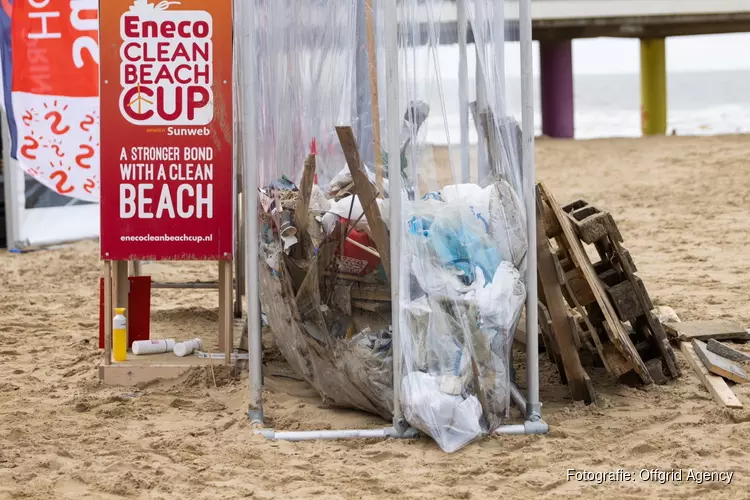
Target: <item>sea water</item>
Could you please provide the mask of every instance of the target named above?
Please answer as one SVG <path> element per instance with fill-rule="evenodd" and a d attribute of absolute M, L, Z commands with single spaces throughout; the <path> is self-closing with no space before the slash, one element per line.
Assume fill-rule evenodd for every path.
<path fill-rule="evenodd" d="M 675 133 L 679 135 L 709 135 L 743 133 L 750 132 L 750 70 L 726 70 L 710 72 L 673 72 L 668 75 L 668 118 L 667 133 Z M 575 137 L 581 139 L 612 137 L 637 137 L 641 135 L 640 74 L 614 74 L 610 75 L 575 75 L 574 80 Z M 443 119 L 438 96 L 430 95 L 432 115 L 428 121 L 425 142 L 435 144 L 443 144 L 460 142 L 460 117 L 458 101 L 458 80 L 444 77 L 442 82 L 446 96 Z M 520 121 L 521 113 L 520 77 L 509 75 L 506 79 L 506 111 Z M 538 77 L 535 82 L 535 119 L 536 133 L 541 134 L 541 107 Z M 472 124 L 470 134 L 470 142 L 476 142 L 477 138 Z"/>
<path fill-rule="evenodd" d="M 750 42 L 750 33 L 675 37 L 666 40 L 668 117 L 667 133 L 681 135 L 712 135 L 750 132 L 750 58 L 746 55 Z M 598 38 L 573 40 L 575 137 L 581 139 L 604 137 L 637 137 L 641 135 L 640 68 L 639 43 L 637 39 Z M 414 94 L 428 101 L 432 111 L 425 130 L 425 141 L 434 144 L 458 143 L 460 139 L 460 119 L 458 95 L 458 46 L 439 46 L 436 57 L 428 59 L 417 51 L 411 61 L 416 61 L 420 75 L 429 75 L 426 80 L 414 85 Z M 505 78 L 504 101 L 507 113 L 521 120 L 520 47 L 518 43 L 505 43 Z M 539 79 L 539 47 L 536 41 L 533 48 L 534 67 L 535 121 L 537 135 L 542 131 Z M 469 100 L 475 99 L 475 65 L 473 48 L 469 45 Z M 470 141 L 477 142 L 473 123 L 470 127 Z M 436 83 L 438 73 L 441 78 L 441 89 Z"/>

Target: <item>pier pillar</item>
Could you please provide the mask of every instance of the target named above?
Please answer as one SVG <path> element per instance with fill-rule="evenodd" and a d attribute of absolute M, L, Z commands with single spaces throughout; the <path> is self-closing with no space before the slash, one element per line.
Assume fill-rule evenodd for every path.
<path fill-rule="evenodd" d="M 540 50 L 542 127 L 542 133 L 547 136 L 561 138 L 574 138 L 574 95 L 572 57 L 572 40 L 563 41 L 540 41 Z"/>
<path fill-rule="evenodd" d="M 666 135 L 667 123 L 667 87 L 665 38 L 655 38 L 653 39 L 640 39 L 641 72 L 641 122 L 643 135 Z"/>

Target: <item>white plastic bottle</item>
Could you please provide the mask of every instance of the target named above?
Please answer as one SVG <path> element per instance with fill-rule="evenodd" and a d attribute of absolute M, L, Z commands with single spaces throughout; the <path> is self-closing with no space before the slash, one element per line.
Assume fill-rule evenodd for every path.
<path fill-rule="evenodd" d="M 195 339 L 175 344 L 173 348 L 174 354 L 179 357 L 183 357 L 187 355 L 191 354 L 196 350 L 202 349 L 202 342 L 200 338 L 195 338 Z"/>
<path fill-rule="evenodd" d="M 172 352 L 175 345 L 175 339 L 155 339 L 151 340 L 133 341 L 132 348 L 133 354 L 138 355 L 156 354 L 168 352 Z"/>

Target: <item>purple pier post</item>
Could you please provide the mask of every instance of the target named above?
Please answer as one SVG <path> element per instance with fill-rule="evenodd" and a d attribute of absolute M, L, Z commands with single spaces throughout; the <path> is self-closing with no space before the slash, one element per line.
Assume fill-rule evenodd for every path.
<path fill-rule="evenodd" d="M 542 126 L 542 132 L 545 136 L 560 138 L 574 138 L 574 95 L 572 57 L 572 43 L 570 39 L 563 41 L 540 41 L 541 90 Z"/>

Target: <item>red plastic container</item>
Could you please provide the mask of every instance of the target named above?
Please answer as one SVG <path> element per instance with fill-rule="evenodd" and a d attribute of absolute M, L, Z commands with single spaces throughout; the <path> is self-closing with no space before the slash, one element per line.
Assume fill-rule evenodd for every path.
<path fill-rule="evenodd" d="M 339 272 L 361 276 L 373 272 L 380 264 L 380 259 L 371 253 L 358 247 L 350 242 L 346 241 L 344 243 L 343 255 L 339 260 Z M 352 230 L 349 234 L 349 239 L 353 240 L 360 244 L 374 249 L 374 244 L 366 232 L 362 231 Z M 346 227 L 347 223 L 346 219 L 342 218 L 341 223 Z"/>

